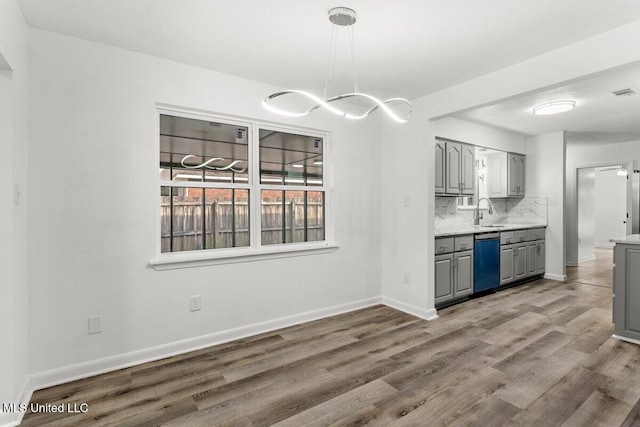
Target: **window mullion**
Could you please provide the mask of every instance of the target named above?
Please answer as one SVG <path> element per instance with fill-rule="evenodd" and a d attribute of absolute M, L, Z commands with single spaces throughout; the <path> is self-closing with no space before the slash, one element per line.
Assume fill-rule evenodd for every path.
<path fill-rule="evenodd" d="M 251 134 L 249 150 L 249 155 L 251 160 L 250 179 L 251 188 L 250 201 L 252 201 L 253 209 L 250 208 L 251 222 L 250 227 L 252 235 L 251 242 L 251 246 L 257 249 L 262 245 L 261 222 L 262 216 L 260 176 L 260 159 L 258 129 L 255 123 L 251 128 Z"/>

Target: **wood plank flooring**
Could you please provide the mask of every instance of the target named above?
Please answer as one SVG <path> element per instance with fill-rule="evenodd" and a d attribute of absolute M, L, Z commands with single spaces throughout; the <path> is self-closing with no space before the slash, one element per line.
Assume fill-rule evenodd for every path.
<path fill-rule="evenodd" d="M 35 392 L 32 403 L 88 403 L 89 412 L 75 414 L 27 413 L 22 426 L 121 426 L 152 425 L 179 426 L 354 426 L 365 425 L 388 426 L 640 426 L 640 347 L 611 338 L 612 252 L 598 250 L 596 259 L 568 269 L 569 283 L 540 280 L 438 311 L 440 318 L 429 323 L 382 305 L 304 324 Z"/>

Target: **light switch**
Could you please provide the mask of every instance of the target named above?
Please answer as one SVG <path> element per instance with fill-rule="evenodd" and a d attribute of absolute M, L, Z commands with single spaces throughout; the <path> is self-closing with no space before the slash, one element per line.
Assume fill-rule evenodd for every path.
<path fill-rule="evenodd" d="M 88 334 L 94 334 L 101 333 L 102 331 L 102 316 L 93 316 L 88 318 Z"/>

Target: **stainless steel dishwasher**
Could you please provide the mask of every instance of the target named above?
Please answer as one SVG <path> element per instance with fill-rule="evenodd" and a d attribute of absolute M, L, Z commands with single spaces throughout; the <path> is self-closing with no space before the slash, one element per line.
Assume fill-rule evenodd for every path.
<path fill-rule="evenodd" d="M 500 282 L 500 232 L 490 232 L 488 233 L 476 234 L 474 240 L 474 294 L 477 293 L 494 289 L 498 287 Z"/>

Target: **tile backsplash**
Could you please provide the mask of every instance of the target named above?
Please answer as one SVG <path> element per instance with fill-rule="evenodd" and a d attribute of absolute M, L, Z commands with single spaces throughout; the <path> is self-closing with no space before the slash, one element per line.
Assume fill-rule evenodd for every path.
<path fill-rule="evenodd" d="M 515 224 L 538 225 L 547 225 L 548 197 L 526 197 L 521 199 L 506 198 L 492 199 L 494 210 L 493 215 L 489 215 L 486 210 L 482 210 L 484 217 L 480 224 Z M 458 228 L 467 228 L 473 226 L 473 211 L 471 207 L 458 208 L 458 197 L 435 197 L 435 229 L 436 233 Z M 486 208 L 487 202 L 483 200 L 480 206 Z"/>

